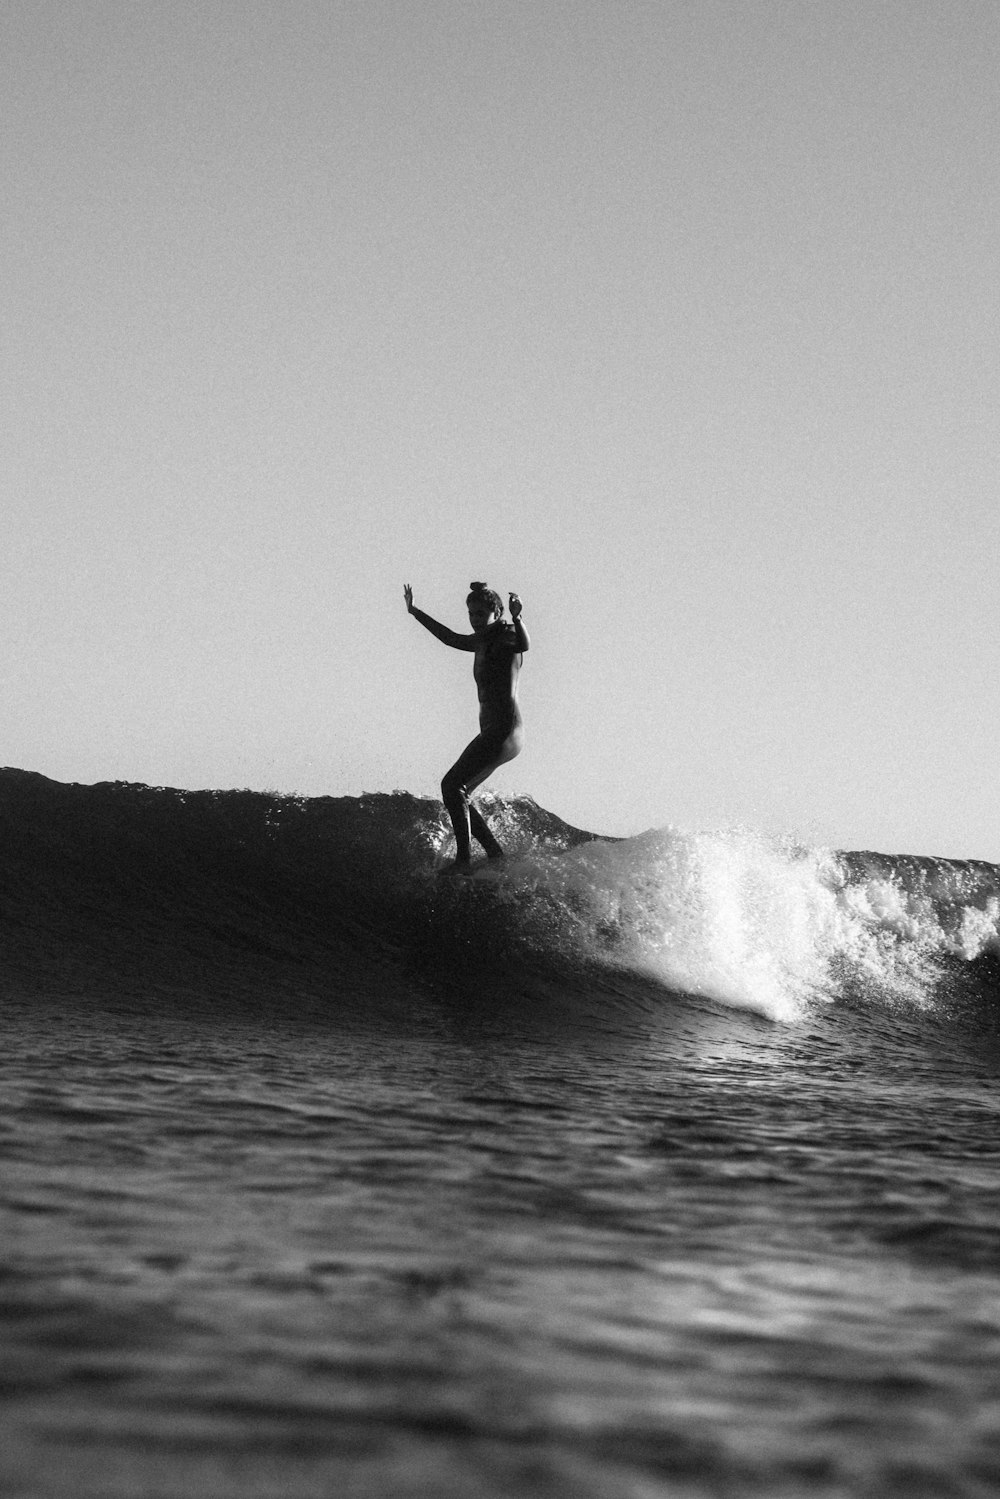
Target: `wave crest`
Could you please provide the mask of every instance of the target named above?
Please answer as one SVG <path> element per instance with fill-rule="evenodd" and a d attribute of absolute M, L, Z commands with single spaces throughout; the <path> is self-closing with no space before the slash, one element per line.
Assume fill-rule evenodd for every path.
<path fill-rule="evenodd" d="M 696 834 L 664 826 L 624 840 L 604 838 L 570 826 L 526 797 L 484 800 L 509 857 L 470 881 L 437 879 L 451 840 L 441 803 L 400 793 L 338 798 L 304 798 L 246 791 L 186 791 L 129 784 L 65 785 L 24 771 L 0 770 L 0 910 L 7 936 L 0 973 L 41 987 L 72 974 L 77 989 L 172 981 L 195 987 L 212 974 L 272 985 L 310 974 L 313 984 L 378 963 L 435 972 L 546 971 L 572 988 L 572 970 L 639 976 L 664 990 L 690 992 L 783 1021 L 848 994 L 882 1002 L 927 1006 L 956 969 L 1000 952 L 1000 869 L 986 864 L 817 849 L 741 829 Z"/>

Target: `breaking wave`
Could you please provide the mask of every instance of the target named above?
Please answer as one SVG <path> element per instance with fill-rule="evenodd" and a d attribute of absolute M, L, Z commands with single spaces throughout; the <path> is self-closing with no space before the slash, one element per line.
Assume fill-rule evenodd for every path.
<path fill-rule="evenodd" d="M 624 840 L 604 838 L 572 827 L 526 798 L 483 800 L 509 856 L 470 879 L 441 879 L 451 840 L 441 804 L 404 793 L 312 799 L 244 791 L 188 791 L 131 784 L 65 785 L 28 772 L 0 770 L 0 915 L 6 935 L 0 974 L 14 988 L 110 992 L 132 985 L 223 990 L 227 984 L 276 992 L 379 971 L 383 996 L 393 990 L 386 974 L 419 971 L 422 981 L 501 970 L 511 983 L 543 973 L 551 985 L 571 985 L 582 971 L 669 994 L 688 993 L 785 1022 L 847 996 L 872 1002 L 929 1007 L 958 974 L 989 973 L 1000 948 L 1000 868 L 983 863 L 833 851 L 737 829 L 697 833 L 664 826 Z"/>

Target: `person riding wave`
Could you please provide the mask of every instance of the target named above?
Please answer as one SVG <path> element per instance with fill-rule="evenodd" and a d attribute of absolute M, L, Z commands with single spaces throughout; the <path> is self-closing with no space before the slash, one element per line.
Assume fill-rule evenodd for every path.
<path fill-rule="evenodd" d="M 523 746 L 523 724 L 517 699 L 519 671 L 530 641 L 522 619 L 522 604 L 516 592 L 509 595 L 511 622 L 505 621 L 502 598 L 483 582 L 472 582 L 466 602 L 473 634 L 460 634 L 439 623 L 414 605 L 412 586 L 404 585 L 406 608 L 435 638 L 456 649 L 475 653 L 474 676 L 478 690 L 480 731 L 445 775 L 441 784 L 442 797 L 453 824 L 456 843 L 455 873 L 467 873 L 471 866 L 471 840 L 474 836 L 491 860 L 502 857 L 504 851 L 471 799 L 472 792 L 502 764 L 518 756 Z"/>

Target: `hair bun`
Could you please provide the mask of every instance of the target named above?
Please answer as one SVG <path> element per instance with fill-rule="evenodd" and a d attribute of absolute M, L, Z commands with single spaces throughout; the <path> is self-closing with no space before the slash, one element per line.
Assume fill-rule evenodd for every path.
<path fill-rule="evenodd" d="M 468 606 L 474 601 L 480 604 L 485 604 L 491 612 L 503 617 L 504 605 L 500 596 L 483 581 L 473 581 L 470 585 L 470 592 L 466 601 Z"/>

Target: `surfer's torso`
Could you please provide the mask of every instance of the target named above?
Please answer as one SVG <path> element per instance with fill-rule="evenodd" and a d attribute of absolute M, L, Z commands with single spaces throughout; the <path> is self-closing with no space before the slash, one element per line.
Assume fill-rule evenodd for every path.
<path fill-rule="evenodd" d="M 521 715 L 517 700 L 519 673 L 523 656 L 516 648 L 516 637 L 513 625 L 503 622 L 490 627 L 475 648 L 474 673 L 479 699 L 479 723 L 481 733 L 503 739 L 521 725 Z"/>

